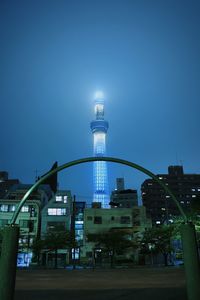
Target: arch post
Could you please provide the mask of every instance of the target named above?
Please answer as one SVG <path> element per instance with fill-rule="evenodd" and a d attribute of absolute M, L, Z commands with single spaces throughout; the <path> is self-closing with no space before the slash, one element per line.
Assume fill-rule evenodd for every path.
<path fill-rule="evenodd" d="M 186 282 L 188 298 L 188 300 L 196 300 L 200 299 L 200 267 L 198 251 L 195 229 L 195 228 L 194 224 L 187 222 L 189 223 L 182 224 L 180 228 L 181 230 L 181 234 L 183 250 L 184 268 L 185 268 Z"/>
<path fill-rule="evenodd" d="M 19 232 L 19 226 L 15 225 L 9 225 L 4 228 L 3 233 L 2 250 L 0 260 L 0 299 L 3 300 L 13 300 L 14 296 L 15 284 L 16 273 L 17 261 L 18 246 Z"/>

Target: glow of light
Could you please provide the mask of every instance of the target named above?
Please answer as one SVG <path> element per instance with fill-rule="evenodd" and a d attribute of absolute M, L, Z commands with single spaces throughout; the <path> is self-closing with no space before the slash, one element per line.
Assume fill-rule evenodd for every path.
<path fill-rule="evenodd" d="M 104 95 L 102 91 L 96 91 L 95 95 L 95 99 L 100 99 L 104 98 Z"/>
<path fill-rule="evenodd" d="M 99 113 L 103 113 L 104 109 L 104 108 L 103 104 L 96 104 L 95 107 L 95 114 Z"/>

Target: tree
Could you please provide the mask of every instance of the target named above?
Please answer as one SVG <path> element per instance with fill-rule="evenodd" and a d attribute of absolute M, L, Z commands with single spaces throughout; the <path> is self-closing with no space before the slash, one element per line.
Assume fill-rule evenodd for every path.
<path fill-rule="evenodd" d="M 174 226 L 172 225 L 165 225 L 163 226 L 155 227 L 147 229 L 144 233 L 143 237 L 140 243 L 140 249 L 141 253 L 147 254 L 152 253 L 160 253 L 162 254 L 164 258 L 164 263 L 166 267 L 168 264 L 168 258 L 173 249 L 171 242 L 171 239 L 173 235 L 174 231 Z"/>
<path fill-rule="evenodd" d="M 69 232 L 63 231 L 53 231 L 47 233 L 44 240 L 44 246 L 50 251 L 54 251 L 55 257 L 54 264 L 54 268 L 58 268 L 57 267 L 58 249 L 66 249 L 70 247 L 71 238 Z"/>
<path fill-rule="evenodd" d="M 35 257 L 38 265 L 39 265 L 40 261 L 40 255 L 43 248 L 44 250 L 45 245 L 44 244 L 44 240 L 43 240 L 39 238 L 38 238 L 34 240 L 32 245 L 31 247 L 33 251 Z"/>
<path fill-rule="evenodd" d="M 69 249 L 71 246 L 71 236 L 69 232 L 67 231 L 49 231 L 44 237 L 43 239 L 38 239 L 34 241 L 32 246 L 34 254 L 36 255 L 38 263 L 41 251 L 45 248 L 46 252 L 54 251 L 55 258 L 54 263 L 54 268 L 57 268 L 58 253 L 58 249 Z"/>
<path fill-rule="evenodd" d="M 112 229 L 106 232 L 102 232 L 94 234 L 88 234 L 87 236 L 88 242 L 92 242 L 95 243 L 95 247 L 98 247 L 107 252 L 110 254 L 110 259 L 111 267 L 115 266 L 114 265 L 114 262 L 117 251 L 123 251 L 128 248 L 133 247 L 133 242 L 129 239 L 127 238 L 131 235 L 127 232 L 129 231 L 119 230 L 114 230 Z"/>

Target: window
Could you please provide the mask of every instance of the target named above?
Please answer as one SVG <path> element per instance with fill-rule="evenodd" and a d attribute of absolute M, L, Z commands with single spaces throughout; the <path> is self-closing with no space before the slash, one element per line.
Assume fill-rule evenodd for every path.
<path fill-rule="evenodd" d="M 47 214 L 50 215 L 66 215 L 66 208 L 48 208 L 48 210 Z"/>
<path fill-rule="evenodd" d="M 92 216 L 87 216 L 87 221 L 92 221 Z"/>
<path fill-rule="evenodd" d="M 16 206 L 14 205 L 9 205 L 9 212 L 14 212 L 16 208 Z"/>
<path fill-rule="evenodd" d="M 130 224 L 130 216 L 121 216 L 120 221 L 121 224 Z"/>
<path fill-rule="evenodd" d="M 8 205 L 6 204 L 2 204 L 0 207 L 0 211 L 3 212 L 8 212 Z"/>
<path fill-rule="evenodd" d="M 67 195 L 66 195 L 63 197 L 64 201 L 62 202 L 67 203 Z"/>
<path fill-rule="evenodd" d="M 115 219 L 114 215 L 113 217 L 112 215 L 111 220 L 114 221 Z"/>
<path fill-rule="evenodd" d="M 56 196 L 56 202 L 61 202 L 62 200 L 62 196 Z"/>
<path fill-rule="evenodd" d="M 28 212 L 29 211 L 29 207 L 27 206 L 23 206 L 21 210 L 21 212 Z"/>
<path fill-rule="evenodd" d="M 24 228 L 28 228 L 29 226 L 29 220 L 20 220 L 19 223 L 20 227 Z"/>
<path fill-rule="evenodd" d="M 102 224 L 102 217 L 100 216 L 95 216 L 94 219 L 94 224 Z"/>

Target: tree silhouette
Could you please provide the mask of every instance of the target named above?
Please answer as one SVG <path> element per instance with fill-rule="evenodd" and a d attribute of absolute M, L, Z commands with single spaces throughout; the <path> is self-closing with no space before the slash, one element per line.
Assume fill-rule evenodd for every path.
<path fill-rule="evenodd" d="M 126 230 L 119 230 L 115 229 L 115 230 L 112 229 L 106 232 L 102 232 L 94 234 L 88 234 L 87 237 L 88 242 L 92 242 L 96 245 L 94 246 L 100 248 L 104 251 L 109 253 L 111 266 L 112 268 L 114 265 L 115 257 L 117 252 L 124 252 L 125 250 L 126 249 L 134 246 L 134 243 L 129 239 L 130 237 L 130 233 Z"/>
<path fill-rule="evenodd" d="M 164 258 L 164 263 L 166 267 L 168 264 L 168 258 L 173 249 L 171 242 L 171 239 L 173 235 L 174 230 L 174 226 L 172 225 L 165 225 L 163 226 L 156 227 L 150 228 L 148 229 L 144 232 L 143 237 L 140 243 L 140 249 L 141 253 L 145 254 L 154 253 L 160 253 L 162 254 Z"/>
<path fill-rule="evenodd" d="M 55 256 L 54 263 L 54 268 L 57 268 L 58 254 L 58 250 L 61 249 L 71 249 L 72 245 L 72 239 L 69 231 L 49 231 L 44 237 L 43 239 L 38 239 L 34 241 L 32 247 L 33 251 L 37 258 L 38 263 L 39 261 L 40 254 L 42 250 L 45 250 L 45 252 L 51 252 L 53 251 Z"/>

